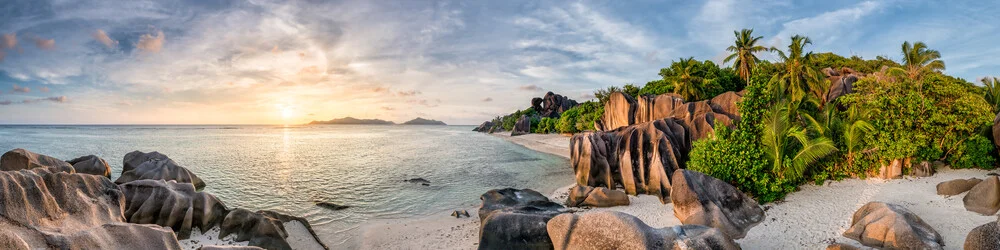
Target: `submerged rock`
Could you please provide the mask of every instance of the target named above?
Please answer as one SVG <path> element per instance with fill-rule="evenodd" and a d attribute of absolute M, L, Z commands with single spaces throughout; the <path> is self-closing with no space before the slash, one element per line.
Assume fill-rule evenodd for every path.
<path fill-rule="evenodd" d="M 421 184 L 430 184 L 431 182 L 423 178 L 414 178 L 410 179 L 404 180 L 404 182 L 414 183 Z"/>
<path fill-rule="evenodd" d="M 625 192 L 618 190 L 613 190 L 602 187 L 596 187 L 598 188 L 578 185 L 570 189 L 569 195 L 566 202 L 566 206 L 575 207 L 585 206 L 594 207 L 602 207 L 625 206 L 630 204 L 629 198 Z"/>
<path fill-rule="evenodd" d="M 733 239 L 740 239 L 745 237 L 747 231 L 761 222 L 765 219 L 765 214 L 757 202 L 744 194 L 731 185 L 722 181 L 695 171 L 679 170 L 673 173 L 670 199 L 674 206 L 673 211 L 675 216 L 684 224 L 702 225 L 719 229 L 729 237 Z"/>
<path fill-rule="evenodd" d="M 964 206 L 967 210 L 979 213 L 985 215 L 991 215 L 996 214 L 999 209 L 1000 211 L 1000 179 L 996 176 L 992 176 L 980 182 L 971 188 L 963 199 Z"/>
<path fill-rule="evenodd" d="M 172 228 L 177 234 L 178 239 L 186 239 L 190 236 L 192 227 L 200 228 L 201 232 L 206 232 L 220 222 L 226 215 L 227 209 L 225 205 L 213 195 L 203 192 L 197 192 L 194 186 L 189 183 L 178 183 L 174 181 L 154 180 L 137 180 L 119 185 L 125 196 L 126 205 L 124 216 L 130 223 L 145 224 L 154 224 Z"/>
<path fill-rule="evenodd" d="M 993 222 L 990 222 L 979 226 L 971 230 L 967 236 L 963 247 L 966 250 L 991 250 L 1000 249 L 1000 221 Z"/>
<path fill-rule="evenodd" d="M 862 207 L 853 214 L 851 226 L 843 235 L 848 238 L 856 240 L 866 246 L 887 249 L 943 249 L 944 244 L 940 235 L 919 217 L 901 206 L 879 202 L 870 202 Z"/>
<path fill-rule="evenodd" d="M 122 184 L 137 180 L 142 180 L 147 179 L 158 180 L 175 181 L 179 183 L 190 183 L 194 185 L 196 189 L 204 188 L 205 183 L 192 172 L 176 163 L 171 159 L 152 158 L 144 162 L 132 169 L 124 170 L 119 178 L 114 182 L 118 184 Z"/>
<path fill-rule="evenodd" d="M 7 152 L 0 156 L 0 171 L 12 171 L 39 168 L 49 168 L 54 171 L 61 172 L 74 173 L 75 171 L 71 164 L 53 157 L 32 152 L 21 148 L 18 148 Z"/>
<path fill-rule="evenodd" d="M 479 249 L 553 249 L 553 244 L 547 232 L 546 224 L 552 217 L 565 212 L 564 207 L 551 201 L 543 195 L 531 189 L 522 190 L 508 188 L 491 190 L 481 195 L 482 204 L 479 210 L 480 223 L 480 232 Z"/>
<path fill-rule="evenodd" d="M 0 241 L 5 248 L 38 249 L 181 249 L 175 235 L 170 229 L 155 225 L 145 225 L 125 223 L 123 212 L 125 198 L 119 187 L 106 178 L 94 175 L 53 172 L 46 168 L 36 168 L 28 170 L 0 172 L 0 183 L 5 183 L 0 189 Z"/>
<path fill-rule="evenodd" d="M 983 181 L 977 178 L 971 178 L 969 179 L 958 179 L 942 182 L 936 185 L 937 195 L 957 195 L 970 190 L 976 185 Z"/>
<path fill-rule="evenodd" d="M 317 202 L 316 204 L 317 206 L 329 209 L 336 211 L 343 210 L 349 208 L 350 208 L 350 206 L 344 205 L 339 205 L 334 203 L 328 202 Z"/>
<path fill-rule="evenodd" d="M 105 160 L 101 158 L 94 155 L 90 155 L 86 156 L 82 156 L 68 161 L 67 162 L 72 165 L 76 172 L 79 173 L 89 174 L 103 176 L 107 178 L 111 178 L 111 171 L 110 167 Z"/>
<path fill-rule="evenodd" d="M 652 228 L 633 216 L 619 212 L 608 211 L 579 214 L 562 214 L 554 217 L 547 224 L 548 233 L 551 237 L 555 249 L 580 249 L 584 250 L 619 249 L 740 249 L 739 245 L 718 230 L 700 225 L 685 225 L 666 228 Z"/>

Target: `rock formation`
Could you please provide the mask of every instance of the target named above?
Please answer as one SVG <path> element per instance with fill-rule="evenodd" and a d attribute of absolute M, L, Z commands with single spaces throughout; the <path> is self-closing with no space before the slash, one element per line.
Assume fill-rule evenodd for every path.
<path fill-rule="evenodd" d="M 481 221 L 480 228 L 480 234 L 479 249 L 553 249 L 553 244 L 547 232 L 546 223 L 553 217 L 565 212 L 562 205 L 552 202 L 545 196 L 533 190 L 527 189 L 520 190 L 508 188 L 506 189 L 491 190 L 481 195 L 482 204 L 478 213 Z"/>
<path fill-rule="evenodd" d="M 125 155 L 123 159 L 123 172 L 133 170 L 141 164 L 146 162 L 150 160 L 165 160 L 170 158 L 165 155 L 155 151 L 146 153 L 139 151 L 133 151 Z"/>
<path fill-rule="evenodd" d="M 541 117 L 556 118 L 560 117 L 561 113 L 574 107 L 580 104 L 576 101 L 554 93 L 552 92 L 548 92 L 542 98 L 534 98 L 531 100 L 532 108 L 539 113 Z"/>
<path fill-rule="evenodd" d="M 198 249 L 199 250 L 262 250 L 265 248 L 262 248 L 254 246 L 203 246 Z"/>
<path fill-rule="evenodd" d="M 926 161 L 922 161 L 921 163 L 914 166 L 911 169 L 910 175 L 917 177 L 927 177 L 931 176 L 936 173 L 936 171 L 934 166 L 935 165 L 930 162 Z"/>
<path fill-rule="evenodd" d="M 940 235 L 919 217 L 901 206 L 879 202 L 870 202 L 862 207 L 853 214 L 851 226 L 843 235 L 848 238 L 856 240 L 866 246 L 884 249 L 943 249 L 944 244 Z"/>
<path fill-rule="evenodd" d="M 224 238 L 231 234 L 236 234 L 236 241 L 249 241 L 249 246 L 255 246 L 267 249 L 282 250 L 288 250 L 292 249 L 287 240 L 288 232 L 285 230 L 284 223 L 293 221 L 297 221 L 305 225 L 315 239 L 319 243 L 325 248 L 320 242 L 306 220 L 302 218 L 286 215 L 271 211 L 261 211 L 253 212 L 240 208 L 230 210 L 220 224 L 220 233 L 219 238 Z"/>
<path fill-rule="evenodd" d="M 152 158 L 131 169 L 123 168 L 122 175 L 114 182 L 118 184 L 122 184 L 137 180 L 149 179 L 156 180 L 172 180 L 181 183 L 191 183 L 198 189 L 204 188 L 205 183 L 192 172 L 176 163 L 172 160 L 168 158 Z M 126 162 L 130 159 L 126 156 Z"/>
<path fill-rule="evenodd" d="M 1000 211 L 1000 179 L 996 176 L 992 176 L 977 184 L 971 188 L 963 199 L 964 206 L 967 210 L 979 213 L 985 215 L 991 215 L 996 214 L 999 209 Z"/>
<path fill-rule="evenodd" d="M 719 95 L 711 99 L 693 102 L 685 102 L 679 97 L 673 94 L 665 94 L 657 96 L 643 96 L 635 98 L 619 92 L 612 93 L 604 108 L 604 112 L 600 120 L 595 123 L 595 128 L 602 131 L 609 131 L 628 126 L 666 118 L 678 118 L 687 125 L 694 139 L 700 139 L 714 133 L 714 129 L 717 123 L 727 126 L 732 126 L 739 117 L 737 103 L 741 100 L 743 92 L 734 92 L 730 91 Z"/>
<path fill-rule="evenodd" d="M 979 250 L 1000 249 L 1000 221 L 994 221 L 996 222 L 991 222 L 978 226 L 970 231 L 967 236 L 963 247 L 967 250 Z"/>
<path fill-rule="evenodd" d="M 192 227 L 198 227 L 202 232 L 206 232 L 224 218 L 227 210 L 226 206 L 213 195 L 207 193 L 195 191 L 195 187 L 189 183 L 178 183 L 174 181 L 154 180 L 138 180 L 119 185 L 125 196 L 126 205 L 124 216 L 130 223 L 145 224 L 154 224 L 172 228 L 177 234 L 178 239 L 187 239 L 190 235 Z"/>
<path fill-rule="evenodd" d="M 516 136 L 531 133 L 531 119 L 530 117 L 526 115 L 522 115 L 517 121 L 514 126 L 511 133 L 511 136 Z"/>
<path fill-rule="evenodd" d="M 76 172 L 79 173 L 89 174 L 103 176 L 107 178 L 111 178 L 111 171 L 110 167 L 105 160 L 94 155 L 89 155 L 80 157 L 67 161 L 68 163 L 72 165 Z"/>
<path fill-rule="evenodd" d="M 691 137 L 687 134 L 688 130 L 678 118 L 667 118 L 621 128 L 614 131 L 578 133 L 571 138 L 571 162 L 576 174 L 577 184 L 583 186 L 615 188 L 621 184 L 627 194 L 635 195 L 643 193 L 658 196 L 665 202 L 670 192 L 670 177 L 675 170 L 684 168 L 688 153 L 691 148 Z"/>
<path fill-rule="evenodd" d="M 66 162 L 53 157 L 39 154 L 24 149 L 18 148 L 7 152 L 0 156 L 0 171 L 13 171 L 26 169 L 43 168 L 51 168 L 56 171 L 72 173 L 75 172 L 72 165 Z"/>
<path fill-rule="evenodd" d="M 674 215 L 685 225 L 702 225 L 718 229 L 732 239 L 739 239 L 745 237 L 747 231 L 761 222 L 765 219 L 765 214 L 756 201 L 747 196 L 731 185 L 722 181 L 695 171 L 683 170 L 678 170 L 673 173 L 670 199 L 673 204 Z"/>
<path fill-rule="evenodd" d="M 0 231 L 0 243 L 11 248 L 34 249 L 181 249 L 172 230 L 155 225 L 144 225 L 125 223 L 123 209 L 125 198 L 119 187 L 106 178 L 94 175 L 53 172 L 46 168 L 36 168 L 30 170 L 0 172 L 0 183 L 4 184 L 0 189 Z"/>
<path fill-rule="evenodd" d="M 937 193 L 939 195 L 957 195 L 970 190 L 976 185 L 983 181 L 977 178 L 971 178 L 969 179 L 957 179 L 943 182 L 939 183 L 936 187 Z"/>
<path fill-rule="evenodd" d="M 475 132 L 488 132 L 495 126 L 493 122 L 491 121 L 486 121 L 472 130 Z"/>
<path fill-rule="evenodd" d="M 592 207 L 602 207 L 625 206 L 630 204 L 627 194 L 619 190 L 613 190 L 603 187 L 591 187 L 578 185 L 570 189 L 570 191 L 566 202 L 566 206 L 573 207 L 587 206 Z"/>
<path fill-rule="evenodd" d="M 998 113 L 994 119 L 994 123 L 992 127 L 993 141 L 996 147 L 1000 148 L 1000 113 Z"/>
<path fill-rule="evenodd" d="M 829 90 L 827 91 L 826 102 L 832 102 L 842 96 L 849 94 L 853 92 L 853 84 L 859 80 L 864 75 L 850 68 L 844 67 L 838 71 L 831 68 L 825 68 L 821 70 L 824 74 L 831 84 Z"/>
<path fill-rule="evenodd" d="M 718 230 L 707 227 L 695 225 L 685 225 L 666 228 L 652 228 L 633 216 L 624 213 L 607 211 L 581 214 L 564 214 L 556 216 L 548 222 L 547 229 L 556 250 L 573 249 L 593 250 L 610 249 L 740 249 L 739 245 Z"/>

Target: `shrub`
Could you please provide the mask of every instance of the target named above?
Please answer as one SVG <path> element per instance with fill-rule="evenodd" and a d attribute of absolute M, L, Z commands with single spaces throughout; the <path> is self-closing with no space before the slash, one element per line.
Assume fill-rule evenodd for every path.
<path fill-rule="evenodd" d="M 556 124 L 558 123 L 559 119 L 545 117 L 540 120 L 537 128 L 535 132 L 533 133 L 540 133 L 542 134 L 558 132 L 556 128 Z"/>
<path fill-rule="evenodd" d="M 992 169 L 995 163 L 994 152 L 994 144 L 988 139 L 981 135 L 975 135 L 964 142 L 964 146 L 951 156 L 957 159 L 953 161 L 952 168 L 975 168 Z"/>

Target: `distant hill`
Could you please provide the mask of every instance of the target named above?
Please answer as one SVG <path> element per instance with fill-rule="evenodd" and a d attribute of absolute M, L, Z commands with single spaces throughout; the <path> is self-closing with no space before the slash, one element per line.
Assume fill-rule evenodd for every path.
<path fill-rule="evenodd" d="M 390 125 L 395 124 L 394 122 L 377 119 L 358 119 L 351 117 L 343 117 L 345 118 L 334 119 L 326 121 L 313 121 L 308 124 L 315 125 L 333 124 L 340 125 Z"/>
<path fill-rule="evenodd" d="M 444 123 L 445 122 L 435 120 L 425 119 L 419 117 L 412 120 L 403 123 L 403 125 L 448 125 Z"/>

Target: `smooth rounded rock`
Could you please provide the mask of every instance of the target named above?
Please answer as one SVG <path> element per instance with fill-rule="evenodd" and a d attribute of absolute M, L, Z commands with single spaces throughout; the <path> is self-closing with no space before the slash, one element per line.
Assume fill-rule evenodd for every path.
<path fill-rule="evenodd" d="M 107 162 L 103 159 L 94 155 L 89 155 L 87 156 L 83 156 L 67 161 L 68 163 L 72 165 L 76 172 L 79 173 L 89 174 L 103 176 L 107 178 L 111 178 L 111 169 Z"/>
<path fill-rule="evenodd" d="M 971 188 L 963 199 L 964 206 L 967 210 L 985 215 L 992 215 L 997 213 L 1000 208 L 1000 179 L 996 176 L 992 176 L 980 182 Z"/>
<path fill-rule="evenodd" d="M 674 206 L 673 213 L 684 224 L 702 225 L 719 229 L 729 237 L 735 239 L 740 239 L 745 237 L 747 231 L 763 221 L 766 217 L 764 211 L 757 202 L 729 184 L 699 172 L 682 169 L 675 171 L 672 178 L 673 182 L 670 199 Z"/>
<path fill-rule="evenodd" d="M 698 225 L 686 225 L 664 228 L 652 228 L 633 216 L 624 213 L 611 211 L 577 214 L 566 214 L 558 215 L 548 222 L 547 229 L 554 245 L 554 249 L 561 250 L 565 249 L 582 250 L 628 249 L 740 249 L 738 244 L 716 229 Z"/>
<path fill-rule="evenodd" d="M 943 249 L 944 244 L 941 236 L 918 216 L 899 205 L 876 202 L 870 202 L 862 207 L 853 214 L 850 228 L 843 233 L 845 237 L 859 241 L 866 246 L 887 249 Z"/>

